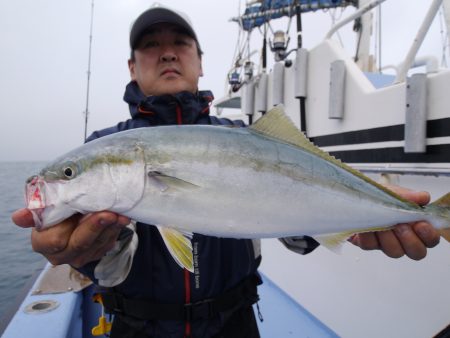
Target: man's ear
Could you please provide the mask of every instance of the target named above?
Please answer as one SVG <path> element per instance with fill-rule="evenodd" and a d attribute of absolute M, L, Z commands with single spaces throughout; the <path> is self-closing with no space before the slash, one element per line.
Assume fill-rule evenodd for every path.
<path fill-rule="evenodd" d="M 135 71 L 135 62 L 133 60 L 129 59 L 128 62 L 128 64 L 130 75 L 131 80 L 135 81 L 136 80 Z"/>
<path fill-rule="evenodd" d="M 203 77 L 204 74 L 203 73 L 202 62 L 200 62 L 200 71 L 199 76 L 202 77 Z"/>

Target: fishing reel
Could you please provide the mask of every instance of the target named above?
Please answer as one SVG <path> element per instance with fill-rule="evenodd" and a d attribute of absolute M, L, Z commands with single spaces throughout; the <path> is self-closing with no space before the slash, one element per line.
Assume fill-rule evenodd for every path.
<path fill-rule="evenodd" d="M 287 37 L 286 33 L 280 30 L 279 30 L 274 33 L 273 43 L 271 40 L 270 43 L 270 48 L 273 53 L 274 53 L 276 62 L 277 61 L 283 61 L 287 56 L 286 52 L 290 39 L 291 38 Z"/>
<path fill-rule="evenodd" d="M 236 67 L 231 70 L 228 74 L 228 82 L 231 87 L 233 92 L 237 92 L 241 87 L 251 79 L 252 79 L 254 70 L 254 63 L 251 61 L 246 61 L 244 64 L 243 69 L 244 77 L 244 81 L 241 80 L 241 73 L 240 69 Z"/>

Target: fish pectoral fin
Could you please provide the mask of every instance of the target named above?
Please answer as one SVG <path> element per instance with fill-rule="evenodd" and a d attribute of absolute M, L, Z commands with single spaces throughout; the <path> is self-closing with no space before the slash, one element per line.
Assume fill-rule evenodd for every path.
<path fill-rule="evenodd" d="M 179 231 L 174 229 L 161 226 L 157 226 L 165 244 L 171 255 L 179 266 L 186 269 L 194 274 L 192 245 L 191 241 L 192 237 L 192 233 Z"/>
<path fill-rule="evenodd" d="M 169 176 L 157 171 L 149 171 L 147 175 L 148 175 L 151 184 L 155 187 L 162 192 L 165 192 L 171 188 L 179 190 L 191 190 L 199 188 L 199 186 L 175 177 Z"/>
<path fill-rule="evenodd" d="M 321 235 L 315 235 L 313 238 L 319 243 L 328 249 L 336 253 L 341 253 L 342 247 L 345 242 L 355 233 L 353 232 L 344 232 L 342 233 L 327 234 Z"/>

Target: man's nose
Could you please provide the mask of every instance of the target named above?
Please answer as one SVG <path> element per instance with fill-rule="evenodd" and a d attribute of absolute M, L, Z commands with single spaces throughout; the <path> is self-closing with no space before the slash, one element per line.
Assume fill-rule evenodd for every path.
<path fill-rule="evenodd" d="M 163 62 L 172 62 L 177 60 L 177 57 L 175 53 L 170 49 L 165 49 L 161 55 L 160 60 Z"/>

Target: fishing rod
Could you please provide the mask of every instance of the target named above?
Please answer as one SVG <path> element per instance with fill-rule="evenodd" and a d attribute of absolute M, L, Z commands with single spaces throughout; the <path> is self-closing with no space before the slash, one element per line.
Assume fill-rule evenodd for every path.
<path fill-rule="evenodd" d="M 89 114 L 89 100 L 90 86 L 91 64 L 92 42 L 93 25 L 94 7 L 94 0 L 92 0 L 91 7 L 90 33 L 89 40 L 88 62 L 87 79 L 86 103 L 86 107 L 84 113 L 85 117 L 84 136 L 84 141 L 86 141 L 87 137 L 87 130 Z"/>

